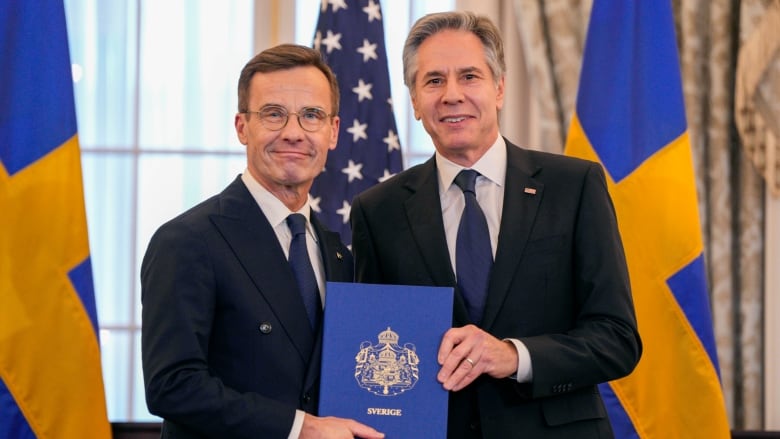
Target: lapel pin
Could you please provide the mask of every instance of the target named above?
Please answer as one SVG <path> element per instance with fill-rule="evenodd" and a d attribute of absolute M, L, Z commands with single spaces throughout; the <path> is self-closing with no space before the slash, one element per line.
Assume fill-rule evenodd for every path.
<path fill-rule="evenodd" d="M 343 257 L 342 253 L 338 252 L 336 252 L 336 256 L 338 260 L 342 260 L 343 258 Z"/>
<path fill-rule="evenodd" d="M 524 189 L 524 193 L 532 195 L 535 195 L 537 191 L 535 188 L 525 187 Z"/>

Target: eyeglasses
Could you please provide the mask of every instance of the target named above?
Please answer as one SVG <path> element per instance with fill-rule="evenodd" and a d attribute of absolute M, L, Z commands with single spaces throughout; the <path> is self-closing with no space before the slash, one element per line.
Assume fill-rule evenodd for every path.
<path fill-rule="evenodd" d="M 290 115 L 296 115 L 300 127 L 307 132 L 315 132 L 321 129 L 325 125 L 327 120 L 333 116 L 328 114 L 322 109 L 314 107 L 304 107 L 298 112 L 288 112 L 285 108 L 276 106 L 263 107 L 258 111 L 245 111 L 244 114 L 258 114 L 261 124 L 267 129 L 273 131 L 278 131 L 282 129 L 287 125 Z"/>

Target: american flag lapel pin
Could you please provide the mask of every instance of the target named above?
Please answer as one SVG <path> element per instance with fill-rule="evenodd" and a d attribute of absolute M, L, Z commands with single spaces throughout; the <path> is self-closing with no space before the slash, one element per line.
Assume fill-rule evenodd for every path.
<path fill-rule="evenodd" d="M 526 187 L 524 189 L 524 193 L 531 195 L 535 195 L 537 192 L 536 188 Z"/>

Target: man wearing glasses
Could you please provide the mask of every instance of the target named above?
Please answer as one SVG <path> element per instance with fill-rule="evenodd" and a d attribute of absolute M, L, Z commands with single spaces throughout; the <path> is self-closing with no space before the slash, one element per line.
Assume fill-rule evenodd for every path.
<path fill-rule="evenodd" d="M 339 124 L 338 112 L 339 94 L 335 77 L 316 50 L 296 45 L 280 45 L 258 54 L 242 69 L 238 86 L 238 112 L 234 122 L 238 138 L 247 149 L 247 169 L 223 191 L 160 227 L 152 238 L 141 267 L 143 316 L 142 355 L 147 404 L 151 413 L 163 417 L 163 438 L 353 438 L 383 438 L 376 430 L 352 420 L 316 417 L 321 349 L 321 317 L 326 281 L 353 281 L 353 258 L 336 233 L 326 230 L 312 214 L 308 192 L 314 179 L 323 169 L 328 151 L 336 147 Z"/>

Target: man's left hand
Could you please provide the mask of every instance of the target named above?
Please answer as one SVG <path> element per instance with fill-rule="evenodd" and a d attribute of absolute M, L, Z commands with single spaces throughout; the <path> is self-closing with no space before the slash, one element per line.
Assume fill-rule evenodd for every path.
<path fill-rule="evenodd" d="M 442 366 L 437 377 L 445 389 L 452 391 L 459 391 L 471 383 L 483 373 L 495 378 L 506 378 L 517 372 L 518 362 L 518 356 L 515 346 L 510 342 L 498 339 L 474 325 L 468 325 L 460 328 L 453 328 L 447 331 L 444 336 L 438 352 L 438 362 Z"/>

